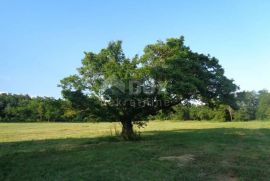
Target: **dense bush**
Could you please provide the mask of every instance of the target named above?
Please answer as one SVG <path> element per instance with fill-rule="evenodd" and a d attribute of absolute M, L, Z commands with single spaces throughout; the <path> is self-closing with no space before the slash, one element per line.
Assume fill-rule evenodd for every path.
<path fill-rule="evenodd" d="M 206 106 L 202 105 L 187 105 L 185 106 L 181 105 L 183 106 L 178 106 L 174 107 L 172 112 L 169 113 L 165 113 L 161 112 L 156 116 L 155 117 L 151 117 L 151 119 L 168 120 L 199 120 L 197 121 L 206 120 L 228 121 L 230 120 L 230 118 L 227 114 L 227 110 L 228 106 L 222 105 L 216 108 L 210 108 Z"/>

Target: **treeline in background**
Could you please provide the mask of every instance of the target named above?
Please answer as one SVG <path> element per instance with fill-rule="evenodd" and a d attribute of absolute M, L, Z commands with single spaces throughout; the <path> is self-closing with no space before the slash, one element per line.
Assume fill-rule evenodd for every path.
<path fill-rule="evenodd" d="M 19 95 L 2 93 L 0 96 L 0 122 L 41 122 L 45 121 L 52 122 L 76 122 L 105 121 L 103 120 L 99 120 L 92 115 L 91 114 L 91 110 L 84 111 L 73 108 L 71 103 L 65 100 L 48 97 L 31 97 L 28 95 Z M 225 105 L 221 105 L 215 108 L 209 108 L 208 106 L 195 104 L 181 105 L 175 106 L 171 112 L 161 112 L 157 115 L 153 117 L 150 116 L 149 119 L 170 120 L 208 120 L 231 121 L 265 120 L 270 119 L 270 93 L 266 90 L 256 92 L 250 91 L 238 92 L 236 96 L 236 108 L 233 109 L 229 106 Z"/>

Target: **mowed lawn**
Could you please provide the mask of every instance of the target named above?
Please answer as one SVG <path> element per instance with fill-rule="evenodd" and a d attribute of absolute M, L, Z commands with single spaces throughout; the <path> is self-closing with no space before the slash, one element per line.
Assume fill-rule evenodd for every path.
<path fill-rule="evenodd" d="M 167 180 L 215 180 L 226 181 L 249 180 L 270 180 L 270 122 L 255 121 L 249 122 L 198 122 L 154 121 L 149 123 L 147 127 L 139 130 L 142 136 L 142 140 L 134 142 L 124 142 L 115 135 L 121 130 L 119 123 L 0 123 L 0 180 L 87 180 Z"/>

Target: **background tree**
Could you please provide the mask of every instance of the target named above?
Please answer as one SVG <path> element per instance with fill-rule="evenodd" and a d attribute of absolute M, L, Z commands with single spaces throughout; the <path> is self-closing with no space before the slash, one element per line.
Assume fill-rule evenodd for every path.
<path fill-rule="evenodd" d="M 242 120 L 246 121 L 251 120 L 255 120 L 256 118 L 256 114 L 258 107 L 258 102 L 259 102 L 258 98 L 258 94 L 254 91 L 245 91 L 237 93 L 237 99 L 236 97 L 238 108 L 240 108 L 236 111 L 235 115 L 235 119 L 238 120 Z"/>
<path fill-rule="evenodd" d="M 257 118 L 262 120 L 269 119 L 270 119 L 270 93 L 266 90 L 261 90 L 263 91 L 259 91 L 259 102 L 257 110 Z"/>
<path fill-rule="evenodd" d="M 60 99 L 56 99 L 47 97 L 31 97 L 27 95 L 2 94 L 0 94 L 0 121 L 18 122 L 41 121 L 65 121 L 69 119 L 64 117 L 64 114 L 66 106 L 66 102 Z"/>
<path fill-rule="evenodd" d="M 120 41 L 109 43 L 108 47 L 101 50 L 99 53 L 87 52 L 82 62 L 82 66 L 78 70 L 78 74 L 70 76 L 61 80 L 61 86 L 63 89 L 63 96 L 72 102 L 74 106 L 102 118 L 110 120 L 119 120 L 122 124 L 122 136 L 126 139 L 133 139 L 136 137 L 133 131 L 133 123 L 141 124 L 149 115 L 156 115 L 161 110 L 166 111 L 170 111 L 173 106 L 186 103 L 191 99 L 200 101 L 212 106 L 222 103 L 232 103 L 237 86 L 233 84 L 233 81 L 224 76 L 224 71 L 216 58 L 194 52 L 188 47 L 184 45 L 184 37 L 167 39 L 166 42 L 159 41 L 155 44 L 147 45 L 144 50 L 144 54 L 140 57 L 136 55 L 134 58 L 130 59 L 124 55 Z"/>

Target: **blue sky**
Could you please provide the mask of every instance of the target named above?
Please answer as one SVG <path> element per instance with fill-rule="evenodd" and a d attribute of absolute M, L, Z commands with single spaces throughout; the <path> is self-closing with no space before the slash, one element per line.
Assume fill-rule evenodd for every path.
<path fill-rule="evenodd" d="M 101 0 L 91 1 L 87 0 L 61 1 L 49 0 L 43 1 L 17 0 L 0 0 L 0 92 L 6 92 L 44 96 L 60 97 L 60 90 L 57 86 L 59 80 L 70 74 L 74 74 L 79 66 L 84 51 L 97 51 L 106 46 L 110 40 L 122 40 L 125 53 L 130 57 L 137 53 L 141 55 L 144 45 L 171 37 L 185 36 L 186 43 L 192 50 L 217 57 L 224 68 L 228 77 L 234 79 L 236 84 L 240 86 L 242 90 L 251 90 L 270 89 L 270 31 L 270 1 L 266 0 L 191 0 L 187 1 L 173 0 L 138 0 L 134 1 L 116 0 Z"/>

